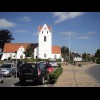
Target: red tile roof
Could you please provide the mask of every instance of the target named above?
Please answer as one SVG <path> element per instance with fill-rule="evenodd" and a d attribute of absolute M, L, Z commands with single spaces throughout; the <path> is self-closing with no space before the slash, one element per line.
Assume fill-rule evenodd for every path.
<path fill-rule="evenodd" d="M 43 27 L 44 26 L 39 26 L 38 29 L 39 33 Z M 51 26 L 47 26 L 49 30 L 50 32 L 51 30 Z"/>
<path fill-rule="evenodd" d="M 60 46 L 52 46 L 52 54 L 60 54 L 61 52 Z"/>
<path fill-rule="evenodd" d="M 10 53 L 14 52 L 18 50 L 20 46 L 22 46 L 26 49 L 28 46 L 29 45 L 31 44 L 29 43 L 7 43 L 4 45 L 4 49 L 3 52 Z"/>
<path fill-rule="evenodd" d="M 39 33 L 41 31 L 42 27 L 43 26 L 39 26 L 38 29 Z"/>

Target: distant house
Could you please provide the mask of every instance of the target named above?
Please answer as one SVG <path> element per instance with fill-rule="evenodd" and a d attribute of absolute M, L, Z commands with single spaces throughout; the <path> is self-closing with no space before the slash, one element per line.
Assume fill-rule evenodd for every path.
<path fill-rule="evenodd" d="M 74 61 L 82 61 L 82 57 L 77 53 L 76 52 L 72 54 L 74 54 Z"/>
<path fill-rule="evenodd" d="M 20 59 L 24 59 L 25 58 L 25 54 L 24 53 L 26 49 L 29 45 L 32 45 L 29 43 L 5 43 L 3 51 L 3 56 L 2 54 L 1 60 L 5 60 L 6 58 L 6 60 L 10 58 L 13 59 L 17 59 L 15 58 Z"/>

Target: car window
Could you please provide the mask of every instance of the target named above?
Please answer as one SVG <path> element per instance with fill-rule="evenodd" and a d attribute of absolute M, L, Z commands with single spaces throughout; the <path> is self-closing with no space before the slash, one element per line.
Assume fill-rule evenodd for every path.
<path fill-rule="evenodd" d="M 11 68 L 11 64 L 4 64 L 0 67 L 3 68 Z"/>
<path fill-rule="evenodd" d="M 41 70 L 42 69 L 45 67 L 43 63 L 40 63 L 39 65 Z"/>
<path fill-rule="evenodd" d="M 32 64 L 32 68 L 35 69 L 36 67 L 35 63 L 33 66 Z"/>
<path fill-rule="evenodd" d="M 28 68 L 28 64 L 23 64 L 22 67 L 23 69 L 27 69 Z"/>

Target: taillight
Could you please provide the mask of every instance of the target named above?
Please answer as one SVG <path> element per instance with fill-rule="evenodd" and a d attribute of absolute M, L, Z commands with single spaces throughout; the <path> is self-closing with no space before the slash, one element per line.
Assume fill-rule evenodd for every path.
<path fill-rule="evenodd" d="M 42 75 L 41 74 L 41 72 L 39 68 L 38 70 L 38 76 Z"/>

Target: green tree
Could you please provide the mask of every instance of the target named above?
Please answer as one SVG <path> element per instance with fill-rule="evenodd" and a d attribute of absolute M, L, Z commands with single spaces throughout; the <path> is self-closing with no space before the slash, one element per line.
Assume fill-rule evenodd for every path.
<path fill-rule="evenodd" d="M 3 50 L 5 43 L 10 43 L 13 39 L 14 41 L 14 39 L 11 32 L 8 30 L 0 30 L 0 48 Z"/>
<path fill-rule="evenodd" d="M 13 39 L 14 41 L 14 39 L 11 32 L 8 30 L 0 30 L 0 58 L 1 60 L 2 53 L 5 43 L 10 43 Z"/>
<path fill-rule="evenodd" d="M 69 48 L 65 46 L 64 45 L 61 49 L 61 53 L 63 58 L 68 60 L 69 54 Z"/>
<path fill-rule="evenodd" d="M 95 54 L 96 59 L 97 58 L 100 58 L 100 49 L 98 49 Z"/>
<path fill-rule="evenodd" d="M 87 59 L 87 54 L 84 52 L 82 55 L 82 58 L 85 62 Z"/>
<path fill-rule="evenodd" d="M 26 57 L 31 57 L 33 54 L 33 46 L 32 45 L 28 45 L 28 46 L 25 51 L 24 54 L 25 52 Z"/>

